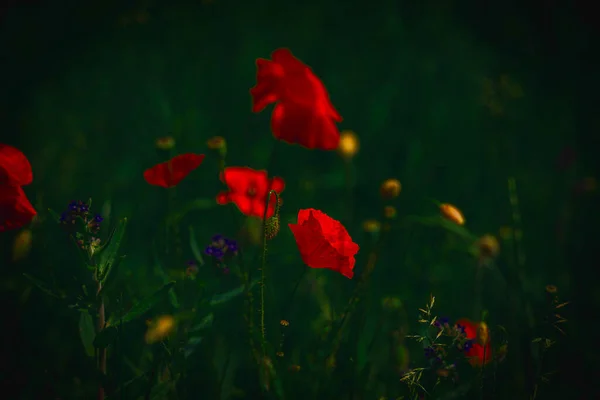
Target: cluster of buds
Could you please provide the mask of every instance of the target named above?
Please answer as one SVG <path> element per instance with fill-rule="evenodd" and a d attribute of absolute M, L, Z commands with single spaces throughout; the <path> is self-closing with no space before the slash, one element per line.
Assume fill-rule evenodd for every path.
<path fill-rule="evenodd" d="M 68 206 L 66 211 L 62 212 L 59 219 L 60 225 L 73 236 L 78 246 L 92 256 L 99 247 L 101 241 L 97 236 L 101 228 L 101 224 L 103 220 L 102 216 L 98 214 L 92 214 L 90 211 L 90 204 L 80 201 L 72 201 Z"/>
<path fill-rule="evenodd" d="M 229 268 L 227 267 L 227 263 L 238 254 L 238 246 L 236 241 L 225 237 L 222 235 L 218 234 L 212 237 L 211 242 L 205 249 L 204 253 L 212 259 L 214 264 L 221 269 L 225 274 L 229 273 Z"/>

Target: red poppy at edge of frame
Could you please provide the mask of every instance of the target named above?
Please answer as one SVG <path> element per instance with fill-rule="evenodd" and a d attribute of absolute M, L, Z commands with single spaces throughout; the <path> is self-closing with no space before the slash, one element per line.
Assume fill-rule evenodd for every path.
<path fill-rule="evenodd" d="M 351 280 L 354 274 L 355 256 L 359 250 L 358 244 L 354 243 L 344 226 L 338 221 L 330 217 L 321 211 L 314 209 L 301 209 L 298 214 L 297 224 L 289 224 L 304 263 L 312 268 L 327 268 L 338 272 Z"/>
<path fill-rule="evenodd" d="M 274 51 L 271 56 L 271 60 L 260 58 L 256 60 L 257 69 L 256 86 L 250 89 L 253 103 L 253 112 L 261 112 L 268 104 L 275 103 L 271 120 L 271 128 L 275 138 L 291 144 L 297 144 L 310 149 L 333 150 L 337 149 L 340 139 L 340 134 L 335 122 L 341 122 L 342 118 L 330 101 L 329 95 L 323 83 L 314 73 L 311 68 L 297 58 L 288 49 L 282 48 Z"/>
<path fill-rule="evenodd" d="M 0 232 L 13 229 L 17 229 L 29 223 L 37 213 L 29 201 L 21 186 L 31 184 L 33 177 L 31 166 L 26 156 L 19 150 L 11 146 L 0 144 Z"/>
<path fill-rule="evenodd" d="M 227 186 L 229 190 L 219 193 L 216 198 L 217 203 L 222 205 L 233 202 L 244 215 L 257 217 L 263 219 L 268 194 L 272 189 L 279 194 L 285 189 L 285 181 L 279 177 L 268 178 L 268 173 L 264 170 L 255 170 L 248 167 L 227 167 L 221 174 L 221 179 Z M 270 195 L 268 210 L 266 215 L 268 219 L 273 216 L 277 199 L 275 195 Z"/>
<path fill-rule="evenodd" d="M 488 341 L 483 345 L 478 342 L 477 337 L 477 333 L 479 326 L 479 324 L 465 318 L 457 320 L 456 324 L 464 327 L 466 338 L 473 341 L 472 347 L 469 350 L 465 351 L 465 355 L 472 366 L 480 366 L 485 363 L 488 364 L 493 358 L 490 341 Z"/>
<path fill-rule="evenodd" d="M 186 153 L 174 157 L 170 160 L 156 165 L 146 170 L 143 175 L 147 183 L 151 185 L 169 188 L 176 186 L 187 176 L 201 164 L 205 156 L 202 154 Z"/>

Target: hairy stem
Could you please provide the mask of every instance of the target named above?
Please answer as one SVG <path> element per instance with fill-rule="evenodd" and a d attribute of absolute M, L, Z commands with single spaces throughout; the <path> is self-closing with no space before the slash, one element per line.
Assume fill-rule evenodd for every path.
<path fill-rule="evenodd" d="M 270 190 L 266 196 L 265 209 L 263 216 L 262 248 L 261 279 L 260 297 L 261 307 L 260 321 L 261 335 L 261 348 L 263 357 L 266 356 L 266 341 L 265 318 L 265 275 L 267 255 L 267 217 L 270 203 L 271 195 L 275 195 L 276 201 L 274 213 L 273 215 L 277 217 L 279 210 L 279 205 L 280 201 L 279 194 L 274 190 Z"/>

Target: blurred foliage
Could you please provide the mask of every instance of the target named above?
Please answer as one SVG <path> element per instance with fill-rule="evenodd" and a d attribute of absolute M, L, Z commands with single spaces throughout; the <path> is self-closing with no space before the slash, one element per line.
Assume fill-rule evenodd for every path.
<path fill-rule="evenodd" d="M 289 398 L 307 398 L 321 384 L 320 398 L 394 398 L 404 389 L 399 373 L 383 361 L 394 347 L 405 370 L 424 364 L 421 345 L 407 341 L 400 346 L 389 344 L 394 331 L 406 335 L 419 329 L 417 310 L 434 294 L 440 315 L 478 320 L 485 309 L 489 327 L 504 326 L 509 334 L 507 359 L 495 373 L 496 386 L 485 395 L 501 399 L 532 391 L 535 355 L 530 340 L 543 318 L 547 284 L 553 284 L 571 304 L 567 336 L 556 342 L 551 365 L 558 371 L 537 398 L 588 398 L 600 355 L 588 340 L 598 321 L 590 317 L 600 304 L 600 291 L 593 276 L 597 257 L 591 242 L 600 221 L 594 185 L 581 186 L 582 178 L 598 176 L 599 120 L 593 107 L 598 80 L 591 66 L 590 43 L 597 38 L 581 20 L 576 6 L 544 7 L 543 16 L 511 2 L 395 1 L 304 1 L 301 6 L 278 2 L 221 0 L 189 2 L 40 2 L 15 6 L 3 16 L 0 37 L 4 58 L 0 67 L 2 142 L 21 148 L 31 161 L 35 182 L 25 189 L 40 216 L 30 229 L 31 249 L 13 256 L 13 245 L 20 231 L 1 235 L 1 295 L 5 308 L 0 386 L 14 389 L 16 399 L 93 397 L 98 377 L 91 353 L 94 345 L 88 316 L 61 306 L 62 299 L 45 295 L 24 273 L 73 293 L 92 283 L 68 240 L 45 209 L 61 210 L 72 200 L 92 198 L 109 226 L 128 218 L 119 267 L 107 305 L 117 316 L 173 281 L 183 286 L 186 266 L 217 233 L 243 240 L 247 263 L 256 269 L 259 244 L 251 240 L 258 224 L 211 202 L 220 189 L 218 158 L 206 148 L 206 141 L 217 134 L 227 139 L 229 165 L 250 166 L 286 178 L 280 233 L 270 244 L 267 312 L 269 342 L 279 344 L 279 306 L 286 301 L 304 267 L 286 223 L 294 221 L 299 208 L 318 208 L 344 223 L 360 247 L 356 271 L 362 271 L 379 233 L 363 231 L 363 221 L 380 218 L 383 205 L 394 205 L 397 211 L 364 296 L 327 385 L 311 380 L 309 360 L 304 357 L 319 332 L 341 313 L 356 284 L 330 271 L 310 270 L 296 293 L 285 335 L 285 356 L 274 363 Z M 275 142 L 269 130 L 270 111 L 251 114 L 249 88 L 255 84 L 255 58 L 266 57 L 277 47 L 288 47 L 322 79 L 344 120 L 339 128 L 356 132 L 361 149 L 350 162 L 335 152 L 312 151 Z M 209 296 L 201 317 L 206 333 L 195 352 L 180 398 L 259 398 L 259 375 L 249 357 L 237 280 L 232 276 L 205 278 L 197 295 L 230 293 L 231 301 Z M 145 344 L 146 320 L 173 312 L 172 291 L 128 325 L 109 352 L 108 372 L 113 380 L 135 379 L 157 369 L 162 343 Z M 207 153 L 205 162 L 172 192 L 147 185 L 142 176 L 145 169 L 180 152 Z M 486 232 L 501 238 L 499 257 L 483 269 L 471 245 Z M 467 224 L 459 228 L 439 217 L 439 201 L 454 204 L 463 212 Z M 400 179 L 402 190 L 397 199 L 381 204 L 379 185 L 388 178 Z M 166 398 L 170 376 L 160 376 L 150 398 Z M 156 139 L 172 135 L 176 146 L 168 151 L 155 148 Z M 577 153 L 572 163 L 563 167 L 559 158 L 569 147 Z M 397 298 L 394 317 L 381 305 Z M 461 386 L 452 396 L 480 396 Z M 508 185 L 511 176 L 518 185 L 511 195 Z M 510 196 L 518 198 L 519 222 Z"/>

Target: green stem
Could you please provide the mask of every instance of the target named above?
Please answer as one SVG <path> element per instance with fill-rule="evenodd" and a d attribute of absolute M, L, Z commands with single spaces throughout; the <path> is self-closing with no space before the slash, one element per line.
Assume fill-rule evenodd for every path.
<path fill-rule="evenodd" d="M 261 316 L 260 320 L 261 334 L 261 348 L 263 357 L 266 357 L 266 342 L 265 319 L 265 277 L 267 254 L 267 216 L 269 208 L 271 196 L 274 194 L 276 198 L 275 210 L 273 215 L 277 217 L 279 213 L 279 207 L 280 201 L 279 194 L 274 190 L 270 190 L 266 197 L 265 208 L 263 216 L 262 248 L 263 248 L 262 254 L 261 273 L 261 288 L 260 292 L 261 302 Z"/>

